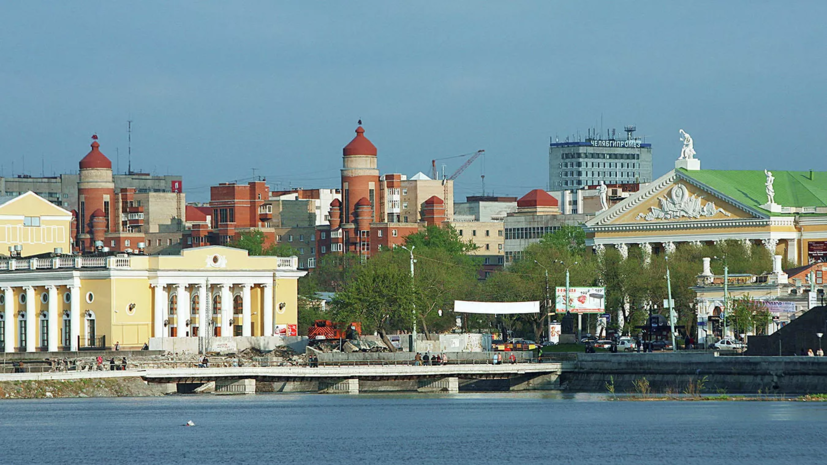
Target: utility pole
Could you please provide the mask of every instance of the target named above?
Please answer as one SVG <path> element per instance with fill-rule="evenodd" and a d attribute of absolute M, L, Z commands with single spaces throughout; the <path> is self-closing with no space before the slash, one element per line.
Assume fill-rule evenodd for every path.
<path fill-rule="evenodd" d="M 674 303 L 672 299 L 671 286 L 671 281 L 670 272 L 668 264 L 668 255 L 666 258 L 666 273 L 668 292 L 668 304 L 670 315 L 670 325 L 671 339 L 673 352 L 677 351 L 676 350 L 675 331 L 675 318 Z"/>
<path fill-rule="evenodd" d="M 416 352 L 416 342 L 417 330 L 416 332 L 417 323 L 416 319 L 417 317 L 415 307 L 415 300 L 412 300 L 413 327 L 412 332 L 412 339 L 411 352 Z M 414 265 L 416 260 L 414 259 L 413 252 L 416 246 L 412 246 L 409 250 L 405 245 L 401 246 L 401 247 L 409 252 L 410 256 L 410 262 L 411 284 L 412 289 L 415 289 L 414 284 Z"/>
<path fill-rule="evenodd" d="M 549 288 L 549 277 L 547 268 L 539 263 L 537 260 L 533 260 L 536 264 L 544 269 L 545 277 L 545 297 L 544 310 L 546 313 L 547 318 L 551 319 L 549 308 L 550 301 Z M 548 341 L 552 340 L 551 339 L 551 332 L 549 327 Z"/>
<path fill-rule="evenodd" d="M 722 339 L 727 337 L 728 328 L 727 327 L 727 316 L 729 304 L 728 285 L 728 267 L 725 261 L 724 266 L 724 322 L 724 331 Z"/>

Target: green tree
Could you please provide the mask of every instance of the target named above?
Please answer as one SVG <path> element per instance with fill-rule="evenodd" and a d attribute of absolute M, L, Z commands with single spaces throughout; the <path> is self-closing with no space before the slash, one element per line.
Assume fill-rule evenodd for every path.
<path fill-rule="evenodd" d="M 268 247 L 263 251 L 262 255 L 284 257 L 298 256 L 299 254 L 297 250 L 288 244 L 282 243 L 274 243 Z"/>
<path fill-rule="evenodd" d="M 249 255 L 254 256 L 258 256 L 263 255 L 264 249 L 263 245 L 266 239 L 264 233 L 260 230 L 254 229 L 249 231 L 244 231 L 237 234 L 234 240 L 229 243 L 230 248 L 231 247 L 247 250 Z"/>
<path fill-rule="evenodd" d="M 342 291 L 337 293 L 333 301 L 334 317 L 339 321 L 360 321 L 364 332 L 378 331 L 388 347 L 393 347 L 385 335 L 390 328 L 408 327 L 411 323 L 414 295 L 409 274 L 404 272 L 398 263 L 394 263 L 393 254 L 383 253 L 376 256 L 367 262 L 357 273 L 355 277 Z"/>
<path fill-rule="evenodd" d="M 541 239 L 540 244 L 551 248 L 560 250 L 565 249 L 574 254 L 581 255 L 585 252 L 585 241 L 586 237 L 583 227 L 571 225 L 563 225 L 556 231 L 546 235 Z"/>
<path fill-rule="evenodd" d="M 449 225 L 444 227 L 433 226 L 429 226 L 424 230 L 410 235 L 405 238 L 405 244 L 409 249 L 413 246 L 421 250 L 425 248 L 436 249 L 441 249 L 452 254 L 461 254 L 475 250 L 478 248 L 474 243 L 463 241 L 455 229 Z"/>

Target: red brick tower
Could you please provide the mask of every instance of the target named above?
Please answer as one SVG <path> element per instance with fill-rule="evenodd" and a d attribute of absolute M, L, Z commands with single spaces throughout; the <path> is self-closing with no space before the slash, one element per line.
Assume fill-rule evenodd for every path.
<path fill-rule="evenodd" d="M 427 226 L 441 226 L 446 221 L 445 214 L 445 206 L 443 200 L 436 196 L 432 196 L 423 203 L 422 212 L 423 218 Z"/>
<path fill-rule="evenodd" d="M 356 203 L 363 198 L 367 199 L 371 209 L 370 217 L 372 221 L 382 221 L 378 217 L 379 211 L 377 207 L 379 184 L 379 172 L 377 168 L 377 149 L 364 135 L 365 130 L 361 127 L 361 119 L 354 138 L 343 150 L 343 167 L 341 171 L 343 204 L 342 223 L 348 223 L 354 221 L 354 214 L 356 210 Z"/>
<path fill-rule="evenodd" d="M 330 229 L 333 230 L 339 229 L 341 220 L 341 202 L 339 199 L 335 199 L 330 203 L 329 215 L 329 219 Z"/>
<path fill-rule="evenodd" d="M 97 135 L 93 135 L 92 150 L 79 162 L 78 202 L 79 208 L 78 217 L 77 246 L 81 252 L 94 250 L 92 214 L 97 211 L 101 211 L 98 228 L 102 228 L 104 233 L 117 230 L 116 226 L 120 210 L 119 205 L 115 204 L 115 196 L 111 162 L 99 149 L 100 145 L 97 141 Z M 102 234 L 98 240 L 103 240 Z"/>
<path fill-rule="evenodd" d="M 355 251 L 361 255 L 370 255 L 370 224 L 372 220 L 372 216 L 373 210 L 370 202 L 367 198 L 363 197 L 355 204 L 355 223 L 356 229 L 354 236 L 358 245 Z"/>

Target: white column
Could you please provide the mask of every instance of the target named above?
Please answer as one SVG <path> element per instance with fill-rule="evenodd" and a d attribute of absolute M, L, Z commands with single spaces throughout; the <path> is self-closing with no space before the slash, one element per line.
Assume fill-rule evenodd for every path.
<path fill-rule="evenodd" d="M 262 334 L 265 336 L 272 336 L 274 329 L 273 306 L 273 287 L 272 283 L 266 283 L 262 285 L 263 289 L 263 330 Z"/>
<path fill-rule="evenodd" d="M 80 288 L 76 285 L 69 286 L 70 292 L 70 342 L 72 351 L 78 351 L 79 347 L 78 348 L 81 321 L 80 314 Z"/>
<path fill-rule="evenodd" d="M 34 288 L 30 286 L 25 286 L 26 298 L 26 320 L 27 324 L 26 333 L 26 352 L 35 352 L 37 344 L 36 335 L 37 324 L 39 320 L 38 316 L 36 314 L 35 306 L 36 298 Z"/>
<path fill-rule="evenodd" d="M 251 324 L 252 317 L 251 312 L 251 284 L 242 284 L 242 336 L 247 337 L 252 337 Z"/>
<path fill-rule="evenodd" d="M 191 307 L 190 296 L 186 283 L 177 284 L 178 305 L 177 320 L 177 337 L 187 337 L 187 333 L 192 329 L 185 324 L 190 318 Z"/>
<path fill-rule="evenodd" d="M 47 286 L 48 294 L 48 337 L 48 348 L 49 352 L 54 352 L 58 351 L 59 333 L 59 325 L 58 323 L 61 319 L 58 308 L 58 304 L 59 294 L 56 287 L 52 285 Z"/>
<path fill-rule="evenodd" d="M 233 330 L 230 324 L 233 313 L 233 306 L 231 289 L 231 285 L 227 284 L 222 284 L 220 288 L 222 305 L 221 308 L 221 315 L 220 319 L 221 323 L 221 333 L 222 337 L 233 337 Z"/>
<path fill-rule="evenodd" d="M 16 322 L 14 315 L 14 302 L 13 289 L 9 287 L 3 288 L 5 303 L 4 314 L 5 322 L 5 331 L 4 335 L 5 345 L 5 352 L 7 353 L 14 352 L 15 339 L 14 338 Z"/>
<path fill-rule="evenodd" d="M 199 323 L 199 337 L 212 336 L 206 333 L 211 330 L 208 321 L 209 316 L 206 312 L 207 305 L 207 299 L 212 297 L 207 291 L 205 283 L 203 283 L 198 286 L 199 306 L 199 311 L 198 315 Z"/>
<path fill-rule="evenodd" d="M 152 337 L 160 338 L 166 336 L 164 324 L 163 325 L 165 312 L 164 310 L 165 306 L 165 294 L 163 285 L 158 284 L 152 285 L 155 289 L 154 304 L 154 331 Z"/>

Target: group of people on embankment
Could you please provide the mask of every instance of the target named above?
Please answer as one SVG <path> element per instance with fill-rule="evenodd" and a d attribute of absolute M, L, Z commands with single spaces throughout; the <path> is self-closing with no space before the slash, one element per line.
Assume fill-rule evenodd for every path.
<path fill-rule="evenodd" d="M 447 365 L 448 361 L 447 355 L 443 353 L 441 354 L 435 354 L 431 356 L 427 351 L 424 355 L 420 353 L 416 353 L 414 360 L 414 366 L 429 366 Z"/>

